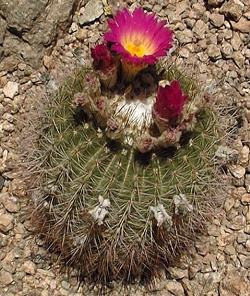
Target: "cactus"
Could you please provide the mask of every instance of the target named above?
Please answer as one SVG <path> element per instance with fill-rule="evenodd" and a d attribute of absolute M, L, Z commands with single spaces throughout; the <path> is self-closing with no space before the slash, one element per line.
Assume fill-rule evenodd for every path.
<path fill-rule="evenodd" d="M 218 195 L 218 173 L 213 160 L 220 134 L 217 111 L 207 105 L 199 110 L 196 116 L 196 123 L 190 128 L 182 132 L 176 144 L 141 152 L 137 144 L 137 136 L 133 139 L 133 133 L 137 135 L 138 131 L 132 124 L 130 134 L 134 144 L 129 143 L 124 131 L 119 132 L 119 124 L 108 109 L 97 110 L 93 103 L 100 91 L 108 97 L 114 92 L 101 88 L 97 74 L 89 69 L 82 69 L 66 81 L 53 98 L 47 107 L 42 124 L 42 131 L 34 155 L 39 171 L 39 177 L 36 183 L 35 206 L 32 216 L 37 232 L 43 236 L 50 247 L 60 253 L 60 257 L 69 265 L 77 270 L 81 279 L 85 278 L 90 281 L 105 284 L 113 280 L 120 280 L 124 282 L 147 281 L 174 262 L 190 243 L 194 237 L 204 226 L 211 214 Z M 193 102 L 202 96 L 197 85 L 174 66 L 169 66 L 160 74 L 161 78 L 170 80 L 177 79 Z M 124 112 L 125 116 L 131 116 L 130 112 Z"/>
<path fill-rule="evenodd" d="M 203 94 L 198 84 L 172 63 L 163 62 L 155 66 L 156 59 L 171 48 L 172 32 L 152 16 L 144 13 L 142 9 L 138 9 L 131 13 L 126 10 L 119 12 L 115 22 L 111 20 L 109 24 L 113 31 L 106 34 L 106 41 L 115 43 L 98 45 L 91 52 L 94 62 L 93 69 L 81 69 L 66 81 L 49 102 L 39 127 L 41 131 L 33 156 L 36 174 L 32 179 L 34 189 L 33 223 L 38 233 L 42 235 L 50 248 L 58 252 L 65 263 L 78 271 L 79 278 L 105 285 L 114 280 L 125 283 L 134 281 L 147 282 L 175 262 L 191 243 L 197 233 L 201 231 L 212 214 L 218 201 L 218 171 L 214 158 L 223 128 L 220 124 L 220 115 L 216 107 L 207 96 Z M 158 35 L 146 36 L 143 32 L 137 35 L 125 30 L 133 30 L 134 19 L 139 17 L 143 30 L 150 25 Z M 132 23 L 122 29 L 125 20 Z M 126 33 L 124 40 L 117 35 Z M 153 46 L 147 38 L 152 38 Z M 127 44 L 118 44 L 122 40 Z"/>

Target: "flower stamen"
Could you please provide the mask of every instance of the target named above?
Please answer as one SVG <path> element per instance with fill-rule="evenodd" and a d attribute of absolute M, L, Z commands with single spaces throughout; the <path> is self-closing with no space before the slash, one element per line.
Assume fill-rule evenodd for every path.
<path fill-rule="evenodd" d="M 139 43 L 140 42 L 134 43 L 130 42 L 132 43 L 128 43 L 125 47 L 125 48 L 132 56 L 143 57 L 145 55 L 146 51 L 146 49 L 144 45 Z"/>

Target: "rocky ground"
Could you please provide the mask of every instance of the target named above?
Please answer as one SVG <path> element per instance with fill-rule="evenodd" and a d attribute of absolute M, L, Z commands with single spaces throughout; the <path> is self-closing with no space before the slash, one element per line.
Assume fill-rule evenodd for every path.
<path fill-rule="evenodd" d="M 59 1 L 37 0 L 8 1 L 0 0 L 0 184 L 0 295 L 6 296 L 23 295 L 36 296 L 57 295 L 90 295 L 84 286 L 79 288 L 76 279 L 60 272 L 54 256 L 46 252 L 40 239 L 33 236 L 26 210 L 29 200 L 23 180 L 20 176 L 20 168 L 16 165 L 20 158 L 18 144 L 25 142 L 21 135 L 24 120 L 29 120 L 29 113 L 37 99 L 44 101 L 47 93 L 56 90 L 63 78 L 75 68 L 89 63 L 89 48 L 97 42 L 106 26 L 107 15 L 124 5 L 123 1 L 104 1 L 98 0 L 82 1 Z M 156 12 L 162 19 L 167 19 L 176 36 L 176 44 L 180 45 L 178 52 L 178 59 L 184 62 L 188 69 L 192 67 L 201 82 L 221 100 L 225 97 L 242 111 L 242 117 L 239 123 L 241 128 L 237 130 L 231 148 L 224 148 L 224 154 L 234 154 L 236 161 L 228 166 L 228 176 L 232 177 L 232 185 L 227 195 L 223 208 L 217 213 L 208 228 L 208 233 L 195 241 L 190 255 L 185 255 L 178 266 L 169 269 L 168 279 L 158 282 L 155 289 L 142 289 L 130 291 L 128 295 L 191 295 L 246 296 L 250 294 L 250 163 L 249 159 L 250 135 L 250 5 L 248 0 L 203 0 L 177 1 L 150 0 L 148 1 L 126 1 L 133 6 L 141 5 L 147 10 Z M 117 286 L 112 294 L 122 294 Z M 93 290 L 92 295 L 98 295 Z"/>

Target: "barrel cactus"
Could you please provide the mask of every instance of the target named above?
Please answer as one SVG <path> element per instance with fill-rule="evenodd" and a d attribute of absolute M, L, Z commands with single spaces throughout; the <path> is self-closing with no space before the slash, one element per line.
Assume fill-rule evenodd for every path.
<path fill-rule="evenodd" d="M 219 140 L 220 132 L 217 112 L 207 95 L 202 92 L 199 84 L 169 61 L 156 64 L 157 59 L 171 48 L 173 33 L 153 15 L 146 13 L 141 9 L 137 9 L 132 14 L 125 9 L 109 22 L 110 30 L 104 37 L 105 42 L 92 49 L 93 67 L 81 69 L 72 75 L 51 99 L 44 114 L 44 120 L 40 123 L 41 131 L 33 157 L 39 172 L 35 184 L 33 219 L 37 232 L 43 236 L 50 247 L 59 253 L 63 261 L 77 270 L 80 278 L 105 285 L 114 280 L 125 282 L 148 281 L 172 264 L 189 244 L 196 233 L 202 229 L 211 214 L 216 195 L 218 174 L 214 161 L 214 156 Z M 134 18 L 140 23 L 132 35 Z"/>

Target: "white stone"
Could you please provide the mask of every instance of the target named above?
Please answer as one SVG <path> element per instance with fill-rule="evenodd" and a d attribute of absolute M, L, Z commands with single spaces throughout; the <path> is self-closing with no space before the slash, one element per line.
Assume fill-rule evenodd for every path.
<path fill-rule="evenodd" d="M 8 98 L 13 99 L 16 94 L 18 94 L 18 92 L 19 84 L 15 82 L 9 81 L 5 86 L 3 89 L 3 91 L 4 95 Z"/>
<path fill-rule="evenodd" d="M 26 261 L 23 266 L 24 273 L 25 271 L 27 274 L 34 275 L 36 272 L 37 268 L 35 264 L 36 263 L 34 263 L 31 261 Z"/>
<path fill-rule="evenodd" d="M 250 151 L 249 147 L 245 145 L 242 149 L 240 153 L 240 162 L 241 164 L 245 164 L 248 163 L 249 159 L 249 155 Z"/>
<path fill-rule="evenodd" d="M 244 177 L 246 171 L 245 168 L 239 165 L 233 165 L 229 167 L 230 171 L 234 177 L 240 179 Z"/>
<path fill-rule="evenodd" d="M 83 11 L 81 8 L 82 14 L 79 18 L 79 22 L 81 26 L 82 25 L 92 22 L 100 17 L 103 13 L 104 12 L 103 7 L 102 1 L 98 0 L 90 0 L 86 5 L 84 10 Z"/>

